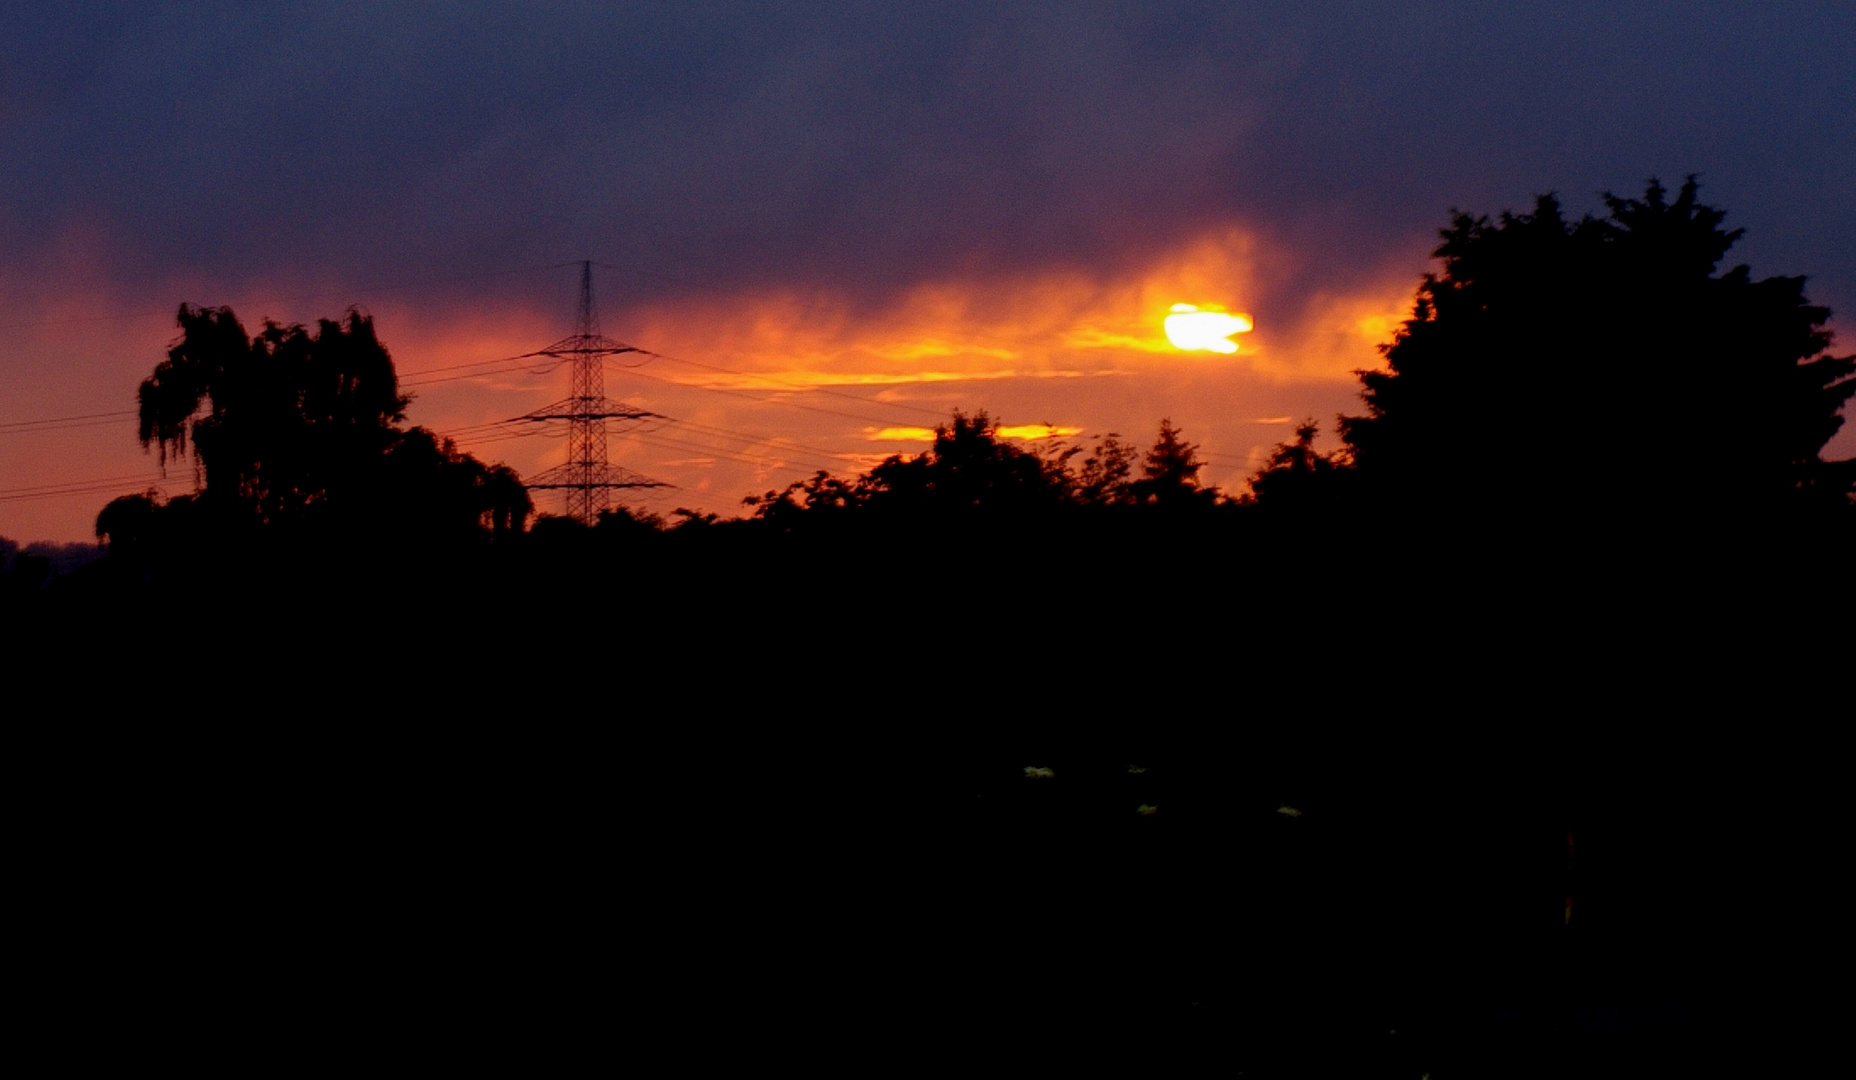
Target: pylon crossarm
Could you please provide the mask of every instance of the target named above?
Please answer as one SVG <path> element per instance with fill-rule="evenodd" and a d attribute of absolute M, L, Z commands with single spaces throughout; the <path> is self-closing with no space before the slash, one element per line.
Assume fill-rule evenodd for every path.
<path fill-rule="evenodd" d="M 588 484 L 574 483 L 546 483 L 526 482 L 523 487 L 532 490 L 633 489 L 672 487 L 676 485 L 654 480 L 640 480 L 628 482 L 612 482 Z"/>
<path fill-rule="evenodd" d="M 561 358 L 573 357 L 614 355 L 642 351 L 637 348 L 604 337 L 575 335 L 557 342 L 538 351 L 539 355 Z"/>
<path fill-rule="evenodd" d="M 599 465 L 590 467 L 587 463 L 569 462 L 545 470 L 524 481 L 524 486 L 531 489 L 629 488 L 666 487 L 674 486 L 614 465 Z"/>
<path fill-rule="evenodd" d="M 602 399 L 589 403 L 570 398 L 524 415 L 512 418 L 505 422 L 612 419 L 666 419 L 661 414 L 620 405 L 607 399 Z"/>

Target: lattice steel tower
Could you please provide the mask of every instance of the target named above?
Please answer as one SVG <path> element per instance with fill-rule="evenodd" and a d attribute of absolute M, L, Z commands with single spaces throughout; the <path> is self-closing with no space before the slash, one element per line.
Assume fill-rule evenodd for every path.
<path fill-rule="evenodd" d="M 607 420 L 639 420 L 659 415 L 614 402 L 604 397 L 604 360 L 611 356 L 641 351 L 601 335 L 592 290 L 592 261 L 581 263 L 581 292 L 576 332 L 534 354 L 571 361 L 571 390 L 568 398 L 516 419 L 535 422 L 561 420 L 568 422 L 568 451 L 565 463 L 543 471 L 525 482 L 529 489 L 560 489 L 566 491 L 566 514 L 590 526 L 596 524 L 600 512 L 609 508 L 612 489 L 660 487 L 667 485 L 607 462 Z"/>

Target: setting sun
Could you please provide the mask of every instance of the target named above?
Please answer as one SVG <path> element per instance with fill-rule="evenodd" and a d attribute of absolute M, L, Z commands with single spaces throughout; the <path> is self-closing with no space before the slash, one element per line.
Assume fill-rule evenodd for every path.
<path fill-rule="evenodd" d="M 1168 340 L 1178 349 L 1193 351 L 1211 351 L 1226 354 L 1237 353 L 1238 345 L 1229 338 L 1234 334 L 1251 331 L 1255 325 L 1248 315 L 1228 313 L 1215 307 L 1202 308 L 1191 304 L 1179 303 L 1172 306 L 1164 321 L 1164 329 Z"/>

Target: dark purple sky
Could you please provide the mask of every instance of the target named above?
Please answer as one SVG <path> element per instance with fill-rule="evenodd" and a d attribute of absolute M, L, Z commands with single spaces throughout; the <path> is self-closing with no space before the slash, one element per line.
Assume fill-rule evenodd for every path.
<path fill-rule="evenodd" d="M 681 485 L 665 503 L 732 512 L 743 494 L 912 445 L 873 438 L 875 425 L 929 424 L 954 405 L 1144 439 L 1170 414 L 1223 463 L 1210 478 L 1231 486 L 1285 430 L 1276 420 L 1352 408 L 1349 369 L 1375 363 L 1368 317 L 1401 315 L 1451 208 L 1495 214 L 1554 189 L 1574 212 L 1600 209 L 1599 194 L 1700 173 L 1704 197 L 1747 234 L 1732 256 L 1760 274 L 1805 274 L 1814 301 L 1856 313 L 1856 6 L 1797 2 L 1335 3 L 781 4 L 681 2 L 589 4 L 47 5 L 0 15 L 0 424 L 126 409 L 169 338 L 178 302 L 231 303 L 245 319 L 306 320 L 364 303 L 406 372 L 530 350 L 568 332 L 575 259 L 597 258 L 606 332 L 684 358 L 874 398 L 831 400 L 860 419 L 790 408 L 820 393 L 735 382 L 733 397 L 693 388 L 708 369 L 654 362 L 635 385 L 615 371 L 608 389 L 697 425 L 647 444 L 614 439 L 614 459 Z M 0 536 L 83 539 L 114 478 L 154 474 L 127 424 L 0 435 Z M 1226 303 L 1257 317 L 1255 357 L 1216 362 L 1077 345 L 1089 332 L 1120 333 L 1158 300 Z M 559 396 L 558 379 L 512 373 L 507 380 L 436 383 L 422 392 L 412 420 L 447 430 L 515 414 Z M 548 442 L 513 440 L 471 448 L 527 471 L 547 465 Z M 8 499 L 26 487 L 95 479 L 102 492 Z M 773 453 L 804 442 L 808 461 Z"/>

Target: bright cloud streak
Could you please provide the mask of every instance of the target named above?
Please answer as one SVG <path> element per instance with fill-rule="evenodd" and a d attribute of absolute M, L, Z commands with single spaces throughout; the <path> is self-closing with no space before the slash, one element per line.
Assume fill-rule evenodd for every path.
<path fill-rule="evenodd" d="M 1002 425 L 997 430 L 998 435 L 1004 438 L 1032 441 L 1053 438 L 1062 438 L 1073 437 L 1082 433 L 1082 427 L 1062 425 L 1034 424 L 1030 425 Z"/>
<path fill-rule="evenodd" d="M 995 430 L 997 435 L 1002 438 L 1031 441 L 1053 438 L 1067 438 L 1079 435 L 1085 430 L 1079 426 L 1064 425 L 1031 424 L 1027 425 L 1000 425 Z M 928 427 L 905 426 L 866 430 L 866 438 L 873 441 L 933 442 L 937 436 L 935 430 Z"/>

